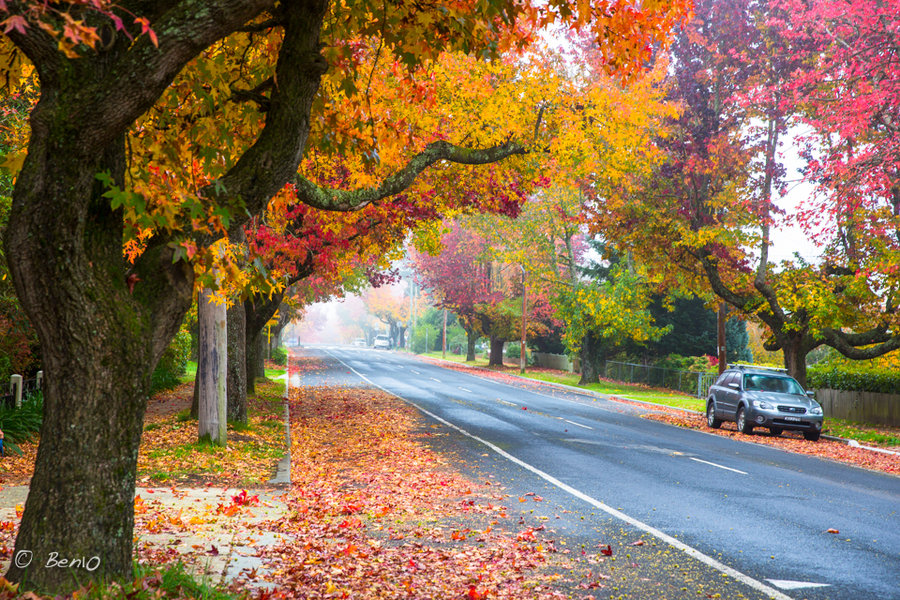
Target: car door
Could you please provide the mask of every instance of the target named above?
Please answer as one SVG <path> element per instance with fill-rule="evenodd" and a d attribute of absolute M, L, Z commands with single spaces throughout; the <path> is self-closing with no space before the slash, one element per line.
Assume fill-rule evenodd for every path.
<path fill-rule="evenodd" d="M 722 401 L 720 411 L 724 418 L 733 419 L 737 409 L 737 403 L 740 391 L 741 374 L 736 372 L 732 372 L 727 379 L 723 381 L 722 390 L 723 388 Z"/>

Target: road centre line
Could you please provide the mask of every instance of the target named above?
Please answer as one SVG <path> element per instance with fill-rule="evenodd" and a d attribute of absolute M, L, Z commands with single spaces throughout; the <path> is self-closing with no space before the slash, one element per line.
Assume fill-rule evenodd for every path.
<path fill-rule="evenodd" d="M 463 387 L 459 386 L 458 385 L 458 389 L 468 393 L 474 393 L 473 391 Z"/>
<path fill-rule="evenodd" d="M 482 444 L 501 456 L 538 476 L 558 488 L 602 511 L 639 529 L 682 551 L 689 556 L 710 567 L 766 595 L 772 600 L 793 600 L 793 598 L 766 584 L 736 570 L 669 535 L 622 512 L 586 494 L 512 455 L 495 445 L 467 431 L 420 406 L 415 402 L 405 398 L 383 387 L 344 363 L 348 368 L 370 384 L 395 397 L 413 406 L 435 420 Z M 334 357 L 343 362 L 339 357 Z"/>
<path fill-rule="evenodd" d="M 507 401 L 501 399 L 497 399 L 498 402 L 505 405 L 514 407 L 518 407 L 519 405 L 515 403 Z"/>
<path fill-rule="evenodd" d="M 417 375 L 421 375 L 421 373 L 420 372 L 415 370 L 416 369 L 410 369 L 412 373 L 416 374 Z"/>
<path fill-rule="evenodd" d="M 749 474 L 746 472 L 742 471 L 715 463 L 697 458 L 693 457 L 689 457 L 691 460 L 702 463 L 722 469 L 734 472 L 740 474 L 745 475 Z"/>
<path fill-rule="evenodd" d="M 441 380 L 434 378 L 435 377 L 430 377 L 430 379 L 436 382 L 441 383 Z"/>
<path fill-rule="evenodd" d="M 562 419 L 566 422 L 573 425 L 587 429 L 592 430 L 595 428 L 582 424 L 566 419 Z"/>

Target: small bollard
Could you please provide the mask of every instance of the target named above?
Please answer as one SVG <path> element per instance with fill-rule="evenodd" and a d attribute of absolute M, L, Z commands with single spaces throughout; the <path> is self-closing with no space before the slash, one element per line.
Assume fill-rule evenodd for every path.
<path fill-rule="evenodd" d="M 41 370 L 36 373 L 36 389 L 42 390 L 43 376 L 43 371 Z"/>
<path fill-rule="evenodd" d="M 23 383 L 23 376 L 18 374 L 12 374 L 10 381 L 10 394 L 14 395 L 15 403 L 15 408 L 20 408 L 22 403 Z"/>

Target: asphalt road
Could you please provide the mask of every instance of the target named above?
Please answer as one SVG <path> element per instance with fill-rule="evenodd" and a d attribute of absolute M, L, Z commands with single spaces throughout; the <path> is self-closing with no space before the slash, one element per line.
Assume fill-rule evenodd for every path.
<path fill-rule="evenodd" d="M 610 542 L 614 545 L 622 582 L 614 589 L 630 598 L 740 598 L 889 600 L 900 598 L 900 478 L 640 418 L 625 404 L 530 384 L 511 385 L 464 372 L 442 368 L 403 354 L 359 348 L 333 346 L 304 349 L 326 359 L 329 375 L 349 385 L 372 384 L 411 403 L 448 432 L 434 442 L 436 449 L 455 452 L 467 469 L 490 474 L 514 496 L 534 492 L 547 500 L 525 506 L 572 544 L 590 548 Z M 628 565 L 643 576 L 627 577 Z M 644 539 L 645 547 L 630 546 L 636 539 Z M 315 378 L 300 383 L 314 386 Z"/>

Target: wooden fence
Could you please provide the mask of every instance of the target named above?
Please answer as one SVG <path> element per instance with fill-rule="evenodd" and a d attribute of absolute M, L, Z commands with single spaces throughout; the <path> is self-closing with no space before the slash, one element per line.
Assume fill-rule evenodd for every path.
<path fill-rule="evenodd" d="M 830 389 L 818 389 L 816 393 L 816 400 L 822 405 L 825 416 L 881 425 L 900 426 L 900 395 L 866 392 L 836 390 Z"/>

